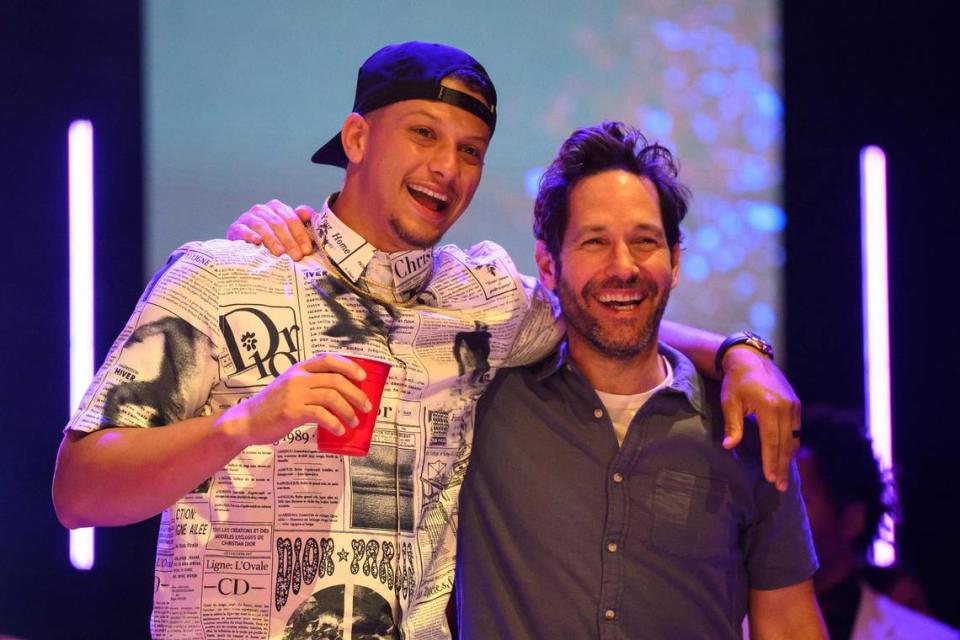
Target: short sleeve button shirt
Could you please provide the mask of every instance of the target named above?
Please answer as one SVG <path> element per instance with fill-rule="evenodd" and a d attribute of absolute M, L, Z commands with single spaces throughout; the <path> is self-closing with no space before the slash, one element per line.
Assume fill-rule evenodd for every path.
<path fill-rule="evenodd" d="M 457 594 L 464 640 L 488 638 L 739 638 L 749 588 L 772 589 L 800 582 L 812 576 L 816 562 L 794 468 L 789 492 L 781 494 L 763 478 L 755 428 L 733 452 L 722 449 L 723 425 L 716 389 L 710 389 L 681 354 L 661 344 L 661 352 L 674 368 L 674 382 L 657 392 L 636 412 L 621 448 L 598 397 L 561 350 L 538 366 L 500 372 L 478 407 L 473 456 L 461 498 Z"/>

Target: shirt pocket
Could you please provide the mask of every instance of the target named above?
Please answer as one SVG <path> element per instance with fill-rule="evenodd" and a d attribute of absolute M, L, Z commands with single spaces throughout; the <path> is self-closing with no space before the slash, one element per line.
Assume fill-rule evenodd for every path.
<path fill-rule="evenodd" d="M 651 542 L 656 549 L 678 556 L 693 559 L 707 559 L 727 555 L 736 540 L 736 530 L 731 511 L 727 481 L 722 478 L 703 477 L 673 470 L 661 469 L 656 476 L 654 491 Z"/>

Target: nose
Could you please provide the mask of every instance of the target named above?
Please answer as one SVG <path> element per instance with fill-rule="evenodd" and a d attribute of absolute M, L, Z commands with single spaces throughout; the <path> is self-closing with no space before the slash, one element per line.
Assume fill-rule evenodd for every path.
<path fill-rule="evenodd" d="M 613 242 L 611 246 L 607 268 L 608 273 L 619 277 L 625 280 L 632 278 L 638 274 L 640 269 L 629 245 L 623 241 Z"/>
<path fill-rule="evenodd" d="M 449 142 L 442 142 L 434 146 L 433 153 L 428 163 L 428 167 L 431 172 L 442 179 L 448 179 L 456 173 L 458 161 L 456 145 Z"/>

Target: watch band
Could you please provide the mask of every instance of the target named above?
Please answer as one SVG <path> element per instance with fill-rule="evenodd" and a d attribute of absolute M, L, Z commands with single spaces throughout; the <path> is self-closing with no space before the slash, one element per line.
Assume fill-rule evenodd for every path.
<path fill-rule="evenodd" d="M 733 334 L 727 337 L 722 343 L 716 353 L 715 362 L 715 369 L 719 374 L 723 375 L 722 364 L 723 357 L 732 346 L 745 345 L 750 347 L 772 360 L 774 359 L 774 351 L 772 346 L 769 342 L 759 335 L 749 330 L 745 330 Z"/>

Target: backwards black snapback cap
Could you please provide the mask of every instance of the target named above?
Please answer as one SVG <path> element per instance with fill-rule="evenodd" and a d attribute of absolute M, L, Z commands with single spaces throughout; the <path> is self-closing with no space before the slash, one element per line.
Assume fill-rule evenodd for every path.
<path fill-rule="evenodd" d="M 442 101 L 468 111 L 485 122 L 493 133 L 496 123 L 496 91 L 484 67 L 472 57 L 461 50 L 447 45 L 413 41 L 399 44 L 387 45 L 370 56 L 359 69 L 353 111 L 362 114 L 403 100 L 420 99 Z M 471 95 L 440 85 L 444 78 L 463 70 L 477 73 L 487 84 L 490 89 L 481 91 L 489 103 L 489 107 Z M 339 132 L 311 156 L 314 163 L 346 167 L 348 162 Z"/>

